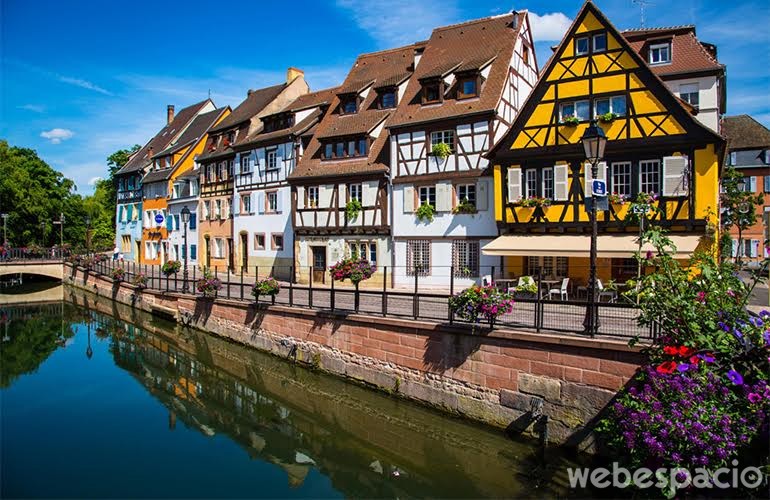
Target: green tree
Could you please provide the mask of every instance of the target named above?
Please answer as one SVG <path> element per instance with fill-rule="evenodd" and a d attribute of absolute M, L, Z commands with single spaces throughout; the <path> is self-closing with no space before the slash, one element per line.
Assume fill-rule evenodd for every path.
<path fill-rule="evenodd" d="M 744 190 L 745 179 L 742 173 L 733 167 L 729 166 L 724 169 L 721 183 L 722 187 L 721 201 L 722 211 L 721 223 L 724 230 L 720 243 L 722 258 L 731 255 L 732 245 L 729 235 L 729 231 L 734 225 L 738 230 L 738 243 L 737 262 L 740 266 L 741 261 L 743 244 L 742 239 L 742 232 L 757 223 L 756 207 L 763 204 L 763 195 Z"/>

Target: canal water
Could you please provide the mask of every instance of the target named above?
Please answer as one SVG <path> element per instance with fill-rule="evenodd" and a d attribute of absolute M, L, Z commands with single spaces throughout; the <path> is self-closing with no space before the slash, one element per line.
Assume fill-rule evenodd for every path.
<path fill-rule="evenodd" d="M 252 497 L 374 498 L 443 497 L 463 498 L 516 497 L 559 497 L 568 493 L 565 468 L 572 463 L 562 455 L 549 455 L 547 462 L 536 443 L 450 417 L 412 403 L 294 365 L 288 361 L 131 310 L 125 306 L 78 291 L 65 289 L 63 301 L 26 306 L 0 306 L 0 425 L 0 493 L 2 497 Z"/>

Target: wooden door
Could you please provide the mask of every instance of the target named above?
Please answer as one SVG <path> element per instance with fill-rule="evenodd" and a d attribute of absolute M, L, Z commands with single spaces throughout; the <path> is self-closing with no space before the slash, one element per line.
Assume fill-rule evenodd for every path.
<path fill-rule="evenodd" d="M 211 267 L 211 240 L 209 236 L 205 236 L 205 250 L 206 256 L 205 263 L 206 261 L 205 267 L 208 269 L 212 268 Z"/>
<path fill-rule="evenodd" d="M 314 246 L 312 249 L 313 275 L 313 283 L 325 283 L 326 257 L 326 247 Z"/>
<path fill-rule="evenodd" d="M 228 262 L 228 266 L 230 270 L 234 271 L 234 256 L 233 239 L 228 237 L 227 242 Z"/>
<path fill-rule="evenodd" d="M 240 235 L 241 237 L 242 267 L 245 273 L 248 269 L 248 235 L 244 233 Z"/>

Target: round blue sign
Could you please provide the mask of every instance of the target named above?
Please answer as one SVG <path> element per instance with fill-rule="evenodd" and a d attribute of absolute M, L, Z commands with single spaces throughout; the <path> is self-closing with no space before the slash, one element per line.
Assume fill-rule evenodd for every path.
<path fill-rule="evenodd" d="M 161 225 L 162 224 L 164 220 L 164 216 L 161 214 L 156 214 L 155 217 L 155 222 L 159 225 Z"/>

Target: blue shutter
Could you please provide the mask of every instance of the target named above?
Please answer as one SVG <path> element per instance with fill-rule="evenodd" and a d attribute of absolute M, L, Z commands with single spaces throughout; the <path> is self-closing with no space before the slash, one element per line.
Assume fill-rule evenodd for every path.
<path fill-rule="evenodd" d="M 196 229 L 197 218 L 197 214 L 195 213 L 191 213 L 190 215 L 189 224 L 189 230 Z"/>
<path fill-rule="evenodd" d="M 197 258 L 197 245 L 195 244 L 191 244 L 190 247 L 190 256 L 191 260 L 196 260 Z"/>
<path fill-rule="evenodd" d="M 173 226 L 173 219 L 171 216 L 167 216 L 166 219 L 166 228 L 168 231 L 172 231 L 174 229 Z"/>
<path fill-rule="evenodd" d="M 182 244 L 181 251 L 182 249 L 181 255 L 182 253 L 181 257 L 182 259 L 186 259 L 186 247 L 183 245 Z"/>
<path fill-rule="evenodd" d="M 132 221 L 133 213 L 133 204 L 131 204 L 127 206 L 127 219 L 129 222 Z"/>

